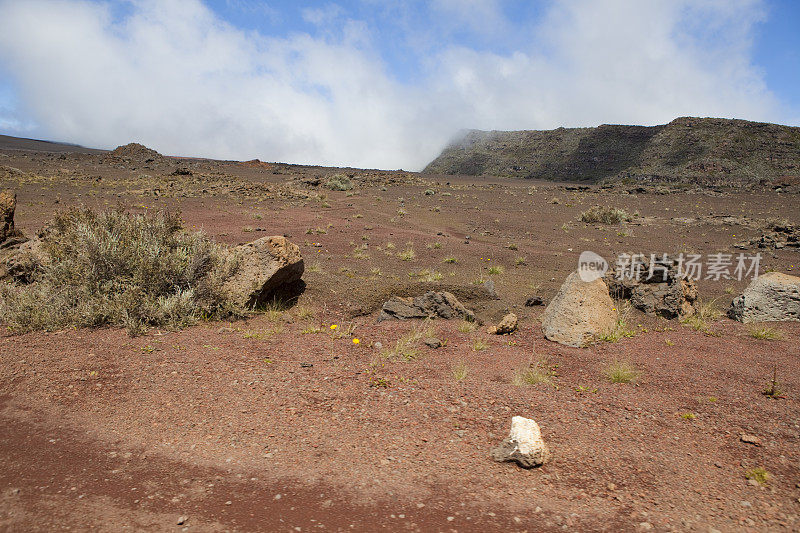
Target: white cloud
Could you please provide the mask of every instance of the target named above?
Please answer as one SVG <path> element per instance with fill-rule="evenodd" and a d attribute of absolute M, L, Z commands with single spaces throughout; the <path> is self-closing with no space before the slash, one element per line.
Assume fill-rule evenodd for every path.
<path fill-rule="evenodd" d="M 762 12 L 759 2 L 708 0 L 701 2 L 663 0 L 647 2 L 575 0 L 554 4 L 540 23 L 523 26 L 504 19 L 495 1 L 471 0 L 459 23 L 469 25 L 484 18 L 491 29 L 512 27 L 528 36 L 527 45 L 505 55 L 443 43 L 434 57 L 417 58 L 429 69 L 424 81 L 415 86 L 399 83 L 389 74 L 380 54 L 381 31 L 351 18 L 336 5 L 304 13 L 305 19 L 325 26 L 318 36 L 297 33 L 280 39 L 242 31 L 221 21 L 198 0 L 136 0 L 129 16 L 115 23 L 106 4 L 77 0 L 0 0 L 0 60 L 18 88 L 18 99 L 45 136 L 103 148 L 138 140 L 164 153 L 373 167 L 418 169 L 435 156 L 451 135 L 461 128 L 524 129 L 616 123 L 662 123 L 680 115 L 725 116 L 780 121 L 780 107 L 750 63 L 748 40 Z M 432 13 L 452 12 L 454 2 L 439 0 Z M 715 26 L 692 24 L 701 15 Z"/>

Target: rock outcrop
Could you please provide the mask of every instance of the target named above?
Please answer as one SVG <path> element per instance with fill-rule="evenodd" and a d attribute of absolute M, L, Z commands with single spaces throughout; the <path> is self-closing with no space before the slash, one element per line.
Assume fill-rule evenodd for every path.
<path fill-rule="evenodd" d="M 743 323 L 769 321 L 800 321 L 800 277 L 774 272 L 769 272 L 753 280 L 743 293 L 734 299 L 728 311 L 728 316 Z"/>
<path fill-rule="evenodd" d="M 223 283 L 223 290 L 227 291 L 234 303 L 240 306 L 251 308 L 268 301 L 282 288 L 301 281 L 304 270 L 304 263 L 298 246 L 281 236 L 270 236 L 234 248 L 230 251 L 235 257 L 237 264 L 234 274 Z"/>
<path fill-rule="evenodd" d="M 497 326 L 490 326 L 487 333 L 492 334 L 503 335 L 512 333 L 517 330 L 518 318 L 514 313 L 509 313 L 504 316 Z"/>
<path fill-rule="evenodd" d="M 550 450 L 542 438 L 540 428 L 534 420 L 519 416 L 512 417 L 511 431 L 508 436 L 502 441 L 500 445 L 491 451 L 491 457 L 497 462 L 515 462 L 520 466 L 528 469 L 542 465 L 548 462 L 550 458 Z"/>
<path fill-rule="evenodd" d="M 475 321 L 474 313 L 463 306 L 459 300 L 452 294 L 448 292 L 441 292 L 429 291 L 422 295 L 414 298 L 396 296 L 384 303 L 380 314 L 379 321 L 394 319 L 404 320 L 413 319 L 437 318 L 450 319 L 460 317 L 470 321 Z"/>
<path fill-rule="evenodd" d="M 634 259 L 635 263 L 623 275 L 613 270 L 606 273 L 605 280 L 611 295 L 617 299 L 628 299 L 633 307 L 653 316 L 659 316 L 670 319 L 681 318 L 695 313 L 698 293 L 696 282 L 680 274 L 676 261 L 654 264 L 652 271 L 649 259 Z"/>
<path fill-rule="evenodd" d="M 616 325 L 617 313 L 605 282 L 601 278 L 588 282 L 583 281 L 577 272 L 573 272 L 568 277 L 557 294 L 545 310 L 542 325 L 543 332 L 547 339 L 569 346 L 584 347 L 599 336 L 609 332 Z"/>
<path fill-rule="evenodd" d="M 21 242 L 25 240 L 20 232 L 15 227 L 14 222 L 14 218 L 16 206 L 16 195 L 13 191 L 8 190 L 0 192 L 0 248 L 8 247 Z"/>

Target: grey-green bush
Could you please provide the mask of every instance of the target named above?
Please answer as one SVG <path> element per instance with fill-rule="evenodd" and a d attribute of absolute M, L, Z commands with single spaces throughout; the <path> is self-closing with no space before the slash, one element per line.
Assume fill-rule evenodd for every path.
<path fill-rule="evenodd" d="M 200 233 L 191 233 L 184 230 L 179 215 L 162 212 L 151 215 L 135 215 L 116 210 L 98 214 L 88 209 L 75 209 L 57 215 L 42 235 L 43 246 L 48 258 L 37 267 L 31 284 L 0 283 L 0 321 L 16 332 L 122 324 L 131 335 L 140 334 L 151 326 L 177 328 L 192 324 L 202 318 L 218 318 L 245 313 L 230 302 L 222 290 L 222 283 L 236 268 L 236 257 Z"/>

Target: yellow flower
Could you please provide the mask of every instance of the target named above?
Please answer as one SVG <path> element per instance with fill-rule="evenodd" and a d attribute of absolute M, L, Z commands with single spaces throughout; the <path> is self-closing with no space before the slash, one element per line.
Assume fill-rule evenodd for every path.
<path fill-rule="evenodd" d="M 338 326 L 339 325 L 334 324 L 333 323 L 330 327 L 331 330 L 335 330 Z"/>
<path fill-rule="evenodd" d="M 360 342 L 361 341 L 357 338 L 353 338 L 352 340 L 353 344 L 359 344 Z"/>

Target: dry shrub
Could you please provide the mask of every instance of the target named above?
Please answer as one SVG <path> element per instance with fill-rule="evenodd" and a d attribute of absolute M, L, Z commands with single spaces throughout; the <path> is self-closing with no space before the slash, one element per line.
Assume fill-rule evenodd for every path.
<path fill-rule="evenodd" d="M 211 241 L 202 234 L 184 231 L 179 215 L 162 212 L 151 215 L 128 214 L 119 209 L 98 214 L 88 209 L 74 209 L 57 215 L 42 234 L 43 248 L 48 257 L 35 270 L 32 283 L 24 285 L 7 283 L 0 285 L 0 320 L 14 331 L 53 330 L 69 327 L 93 327 L 107 325 L 122 325 L 133 335 L 142 333 L 150 326 L 177 328 L 192 324 L 202 318 L 220 318 L 242 313 L 226 298 L 221 289 L 223 281 L 236 269 L 236 259 L 221 246 Z"/>

